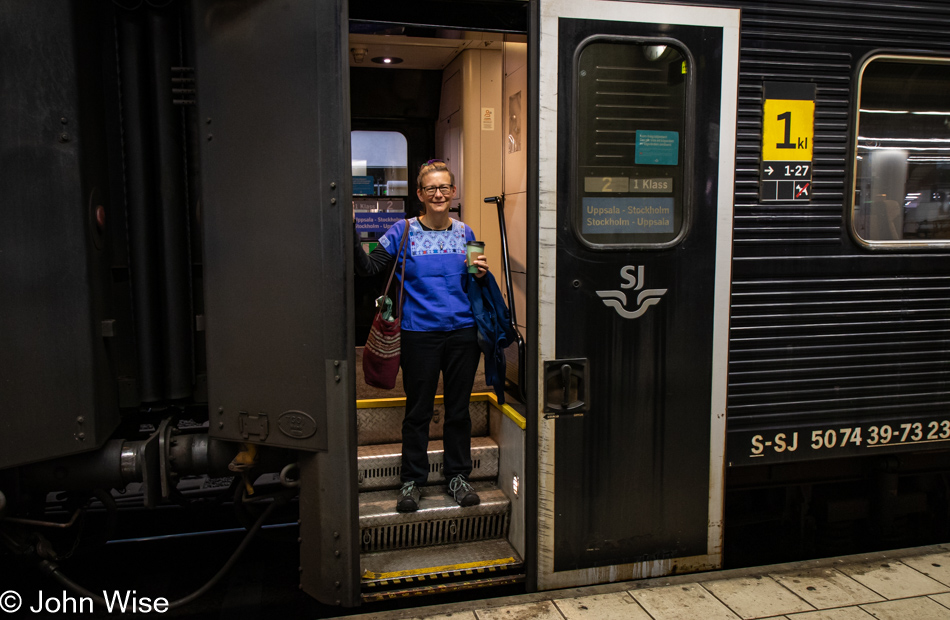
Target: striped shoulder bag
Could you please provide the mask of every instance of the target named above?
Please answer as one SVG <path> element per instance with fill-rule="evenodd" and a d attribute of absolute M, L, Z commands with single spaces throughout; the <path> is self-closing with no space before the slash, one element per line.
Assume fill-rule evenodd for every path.
<path fill-rule="evenodd" d="M 363 351 L 362 362 L 365 381 L 368 385 L 384 389 L 394 389 L 400 363 L 401 345 L 401 311 L 402 307 L 406 257 L 404 252 L 408 236 L 409 220 L 405 227 L 392 271 L 382 294 L 377 300 L 377 311 Z M 402 253 L 402 264 L 399 293 L 395 306 L 386 296 L 397 268 Z M 393 308 L 391 318 L 386 318 L 386 311 L 389 307 Z"/>

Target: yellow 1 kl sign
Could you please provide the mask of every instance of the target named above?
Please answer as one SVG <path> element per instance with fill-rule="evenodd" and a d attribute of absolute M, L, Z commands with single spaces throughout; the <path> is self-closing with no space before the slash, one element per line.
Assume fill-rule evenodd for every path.
<path fill-rule="evenodd" d="M 760 175 L 760 200 L 765 201 L 806 201 L 811 199 L 815 101 L 815 85 L 810 83 L 765 82 L 764 89 L 762 148 Z"/>

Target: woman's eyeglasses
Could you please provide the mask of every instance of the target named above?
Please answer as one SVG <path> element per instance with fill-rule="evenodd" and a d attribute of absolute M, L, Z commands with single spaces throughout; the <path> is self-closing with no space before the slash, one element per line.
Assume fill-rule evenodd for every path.
<path fill-rule="evenodd" d="M 422 188 L 427 196 L 434 196 L 437 190 L 444 196 L 448 196 L 451 191 L 453 186 L 449 185 L 441 185 L 439 186 L 427 186 Z"/>

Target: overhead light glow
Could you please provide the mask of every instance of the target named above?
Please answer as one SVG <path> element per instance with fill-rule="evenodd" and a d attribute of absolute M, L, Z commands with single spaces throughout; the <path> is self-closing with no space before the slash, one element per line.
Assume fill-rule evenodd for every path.
<path fill-rule="evenodd" d="M 644 47 L 644 54 L 648 60 L 653 61 L 657 60 L 663 55 L 667 48 L 667 45 L 649 45 Z"/>
<path fill-rule="evenodd" d="M 898 148 L 886 146 L 858 145 L 858 149 L 871 150 L 916 151 L 950 151 L 950 147 L 902 147 Z"/>
<path fill-rule="evenodd" d="M 860 113 L 879 114 L 903 114 L 926 115 L 950 116 L 950 112 L 940 111 L 919 111 L 897 110 L 875 109 L 860 109 Z"/>
<path fill-rule="evenodd" d="M 379 56 L 371 59 L 372 62 L 376 64 L 391 65 L 399 64 L 403 62 L 402 58 L 391 56 Z"/>
<path fill-rule="evenodd" d="M 873 137 L 858 136 L 858 140 L 885 142 L 928 142 L 943 143 L 950 142 L 950 139 L 930 138 L 895 138 Z"/>

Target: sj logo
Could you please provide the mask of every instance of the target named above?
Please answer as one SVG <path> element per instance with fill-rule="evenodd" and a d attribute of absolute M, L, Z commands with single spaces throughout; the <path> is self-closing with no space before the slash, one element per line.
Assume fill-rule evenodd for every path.
<path fill-rule="evenodd" d="M 643 315 L 649 307 L 658 303 L 668 289 L 648 289 L 642 290 L 644 285 L 644 267 L 627 265 L 620 269 L 621 278 L 625 281 L 621 285 L 621 289 L 633 289 L 633 291 L 640 291 L 636 300 L 636 308 L 629 310 L 625 308 L 627 301 L 626 293 L 622 290 L 613 290 L 595 291 L 602 300 L 605 305 L 616 310 L 621 317 L 627 319 L 636 319 Z"/>

